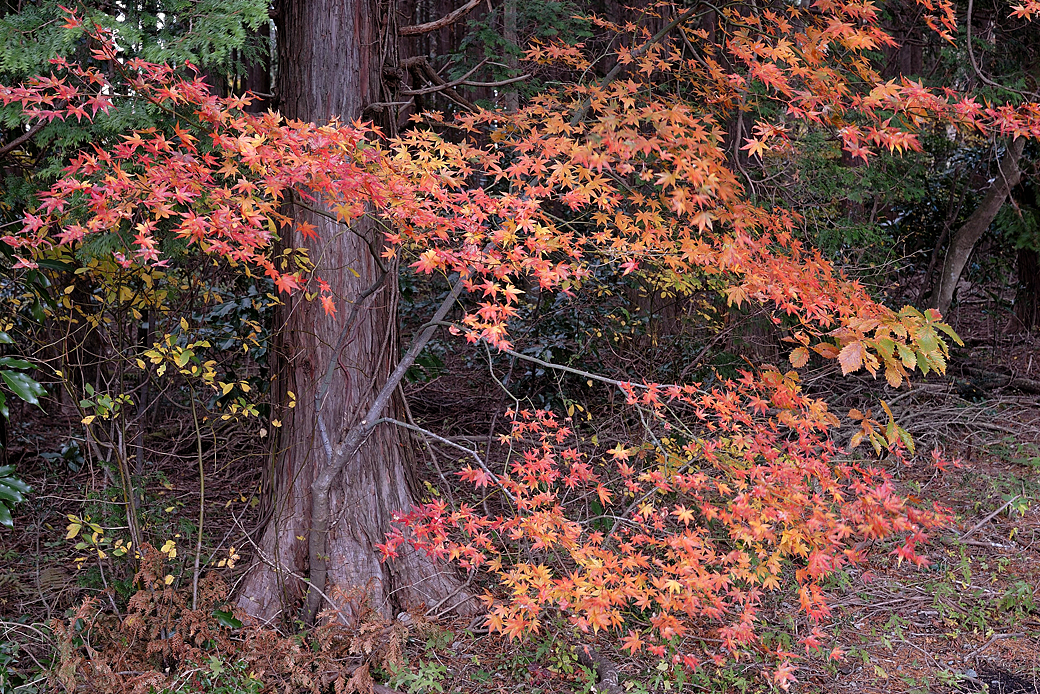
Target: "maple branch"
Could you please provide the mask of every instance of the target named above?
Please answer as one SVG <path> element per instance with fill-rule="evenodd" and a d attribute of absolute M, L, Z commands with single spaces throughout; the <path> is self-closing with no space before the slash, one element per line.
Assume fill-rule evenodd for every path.
<path fill-rule="evenodd" d="M 529 355 L 522 354 L 511 349 L 498 347 L 502 353 L 508 354 L 522 360 L 537 364 L 546 368 L 571 373 L 588 379 L 597 381 L 618 387 L 623 389 L 627 387 L 648 389 L 647 385 L 631 382 L 621 381 L 571 367 L 545 361 Z"/>
<path fill-rule="evenodd" d="M 398 30 L 399 36 L 412 36 L 432 32 L 449 26 L 467 14 L 480 4 L 480 0 L 470 0 L 467 4 L 436 20 L 420 24 L 403 27 Z"/>
<path fill-rule="evenodd" d="M 660 41 L 678 26 L 694 15 L 699 10 L 699 5 L 695 5 L 677 17 L 641 46 L 629 54 L 632 59 L 637 59 L 641 57 L 654 45 Z M 584 100 L 570 121 L 571 128 L 577 126 L 585 117 L 591 105 L 592 97 L 590 96 Z M 599 88 L 603 89 L 613 81 L 627 66 L 619 61 L 609 73 L 600 81 Z"/>
<path fill-rule="evenodd" d="M 525 73 L 525 74 L 514 77 L 496 81 L 485 82 L 475 81 L 466 81 L 462 83 L 463 86 L 482 87 L 488 87 L 490 88 L 504 86 L 527 80 L 534 75 L 531 73 Z"/>
<path fill-rule="evenodd" d="M 532 77 L 532 73 L 525 73 L 525 74 L 515 77 L 493 82 L 479 82 L 466 80 L 462 79 L 436 86 L 424 88 L 417 90 L 404 90 L 400 93 L 404 95 L 419 95 L 433 93 L 458 86 L 487 87 L 497 87 L 504 86 L 518 82 L 524 81 Z"/>
<path fill-rule="evenodd" d="M 30 128 L 30 129 L 4 146 L 0 147 L 0 157 L 2 157 L 24 144 L 34 137 L 45 125 L 46 121 L 41 120 Z"/>
<path fill-rule="evenodd" d="M 522 75 L 497 81 L 486 82 L 472 81 L 467 79 L 488 61 L 484 60 L 460 78 L 449 82 L 440 81 L 433 86 L 418 89 L 402 90 L 401 95 L 412 96 L 429 94 L 460 86 L 487 87 L 497 87 L 504 86 L 529 79 L 533 74 L 527 73 Z"/>
<path fill-rule="evenodd" d="M 497 476 L 488 467 L 475 450 L 468 448 L 436 434 L 429 430 L 409 423 L 392 418 L 382 418 L 374 424 L 386 423 L 390 423 L 415 432 L 451 447 L 464 452 L 472 456 L 483 470 L 511 501 L 515 503 L 516 499 L 501 483 Z"/>
<path fill-rule="evenodd" d="M 488 60 L 483 60 L 471 69 L 460 78 L 451 82 L 445 82 L 438 74 L 437 76 L 441 81 L 436 84 L 439 89 L 427 88 L 416 90 L 403 90 L 399 93 L 403 95 L 420 95 L 447 88 L 451 88 L 461 84 L 483 66 Z"/>
<path fill-rule="evenodd" d="M 300 207 L 345 227 L 347 231 L 354 234 L 366 244 L 376 264 L 384 273 L 386 269 L 382 264 L 380 254 L 377 249 L 373 247 L 373 243 L 371 239 L 355 230 L 353 225 L 347 223 L 335 215 L 319 208 L 306 203 L 296 195 L 290 196 L 289 203 Z"/>
<path fill-rule="evenodd" d="M 407 371 L 414 363 L 464 289 L 465 282 L 460 276 L 429 322 L 420 327 L 414 340 L 376 396 L 372 404 L 362 419 L 348 431 L 345 437 L 335 449 L 328 465 L 314 478 L 311 488 L 311 513 L 312 525 L 308 543 L 311 590 L 308 591 L 303 617 L 305 622 L 312 623 L 317 614 L 326 584 L 328 567 L 326 543 L 329 525 L 330 507 L 329 493 L 333 482 L 345 468 L 347 462 L 355 457 L 380 422 L 380 418 Z"/>

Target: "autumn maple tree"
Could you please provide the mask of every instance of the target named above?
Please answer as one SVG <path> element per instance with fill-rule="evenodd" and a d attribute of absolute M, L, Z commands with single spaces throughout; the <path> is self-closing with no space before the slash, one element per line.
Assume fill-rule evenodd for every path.
<path fill-rule="evenodd" d="M 119 142 L 84 149 L 4 237 L 24 269 L 71 254 L 98 238 L 121 269 L 144 274 L 172 263 L 172 247 L 270 279 L 285 302 L 322 327 L 323 351 L 293 350 L 291 358 L 308 360 L 308 390 L 281 389 L 307 445 L 283 500 L 294 514 L 268 575 L 277 577 L 283 561 L 310 620 L 335 598 L 374 580 L 376 602 L 392 592 L 400 603 L 452 597 L 458 610 L 477 609 L 468 582 L 443 570 L 446 564 L 497 578 L 482 599 L 489 627 L 515 638 L 538 628 L 546 609 L 560 610 L 579 631 L 617 630 L 632 653 L 645 649 L 689 666 L 754 646 L 764 597 L 795 585 L 802 609 L 817 624 L 829 615 L 822 581 L 872 548 L 920 565 L 929 530 L 944 521 L 942 510 L 906 501 L 880 467 L 850 457 L 831 433 L 842 417 L 801 389 L 798 371 L 813 359 L 836 360 L 843 375 L 864 371 L 900 388 L 914 372 L 944 371 L 952 333 L 937 311 L 887 307 L 822 257 L 799 233 L 797 213 L 756 202 L 726 146 L 725 125 L 734 113 L 757 115 L 738 147 L 749 157 L 782 156 L 797 147 L 797 127 L 828 129 L 851 159 L 869 163 L 876 152 L 920 150 L 920 132 L 939 128 L 1031 139 L 1040 135 L 1040 107 L 1033 103 L 993 104 L 905 79 L 882 81 L 868 53 L 891 44 L 872 2 L 816 2 L 810 5 L 657 7 L 658 32 L 592 20 L 632 38 L 605 77 L 543 92 L 513 112 L 478 110 L 449 119 L 430 112 L 394 136 L 368 125 L 325 117 L 322 124 L 245 111 L 250 97 L 216 97 L 192 70 L 122 58 L 113 35 L 69 16 L 67 27 L 92 37 L 91 61 L 54 60 L 54 73 L 0 89 L 2 103 L 19 105 L 27 123 L 94 118 L 125 98 L 143 99 L 169 113 L 174 126 L 126 133 Z M 514 355 L 509 327 L 525 288 L 579 294 L 598 266 L 650 277 L 680 294 L 707 285 L 733 306 L 764 305 L 790 344 L 789 366 L 750 364 L 735 378 L 706 383 L 635 383 L 548 363 L 618 390 L 643 432 L 639 439 L 601 446 L 561 413 L 514 406 L 499 441 L 507 456 L 498 462 L 479 456 L 457 474 L 492 504 L 451 506 L 443 498 L 415 505 L 397 470 L 357 464 L 372 439 L 409 429 L 436 436 L 392 411 L 401 379 L 437 329 Z M 363 388 L 340 359 L 357 329 L 398 268 L 445 279 L 450 289 L 410 344 Z M 395 514 L 391 533 L 339 554 L 331 507 L 388 475 L 394 483 L 378 505 Z M 864 441 L 899 460 L 915 453 L 912 440 L 888 412 L 886 422 L 855 411 L 853 447 Z M 524 56 L 531 65 L 577 76 L 592 66 L 581 46 L 532 45 Z M 919 0 L 926 21 L 945 40 L 954 40 L 955 10 L 947 1 Z M 203 390 L 223 391 L 220 375 L 204 368 L 187 372 Z M 790 653 L 779 652 L 775 682 L 785 686 L 793 677 Z M 340 412 L 323 404 L 335 388 L 354 389 Z M 721 645 L 707 652 L 690 637 L 711 629 Z M 133 97 L 113 90 L 108 73 L 115 69 L 130 87 Z M 307 246 L 330 230 L 350 244 Z M 806 648 L 822 648 L 825 636 L 817 629 L 802 640 Z M 395 574 L 370 560 L 377 545 L 389 567 L 408 566 Z M 1024 17 L 1040 9 L 1031 1 L 1013 9 Z M 704 26 L 725 25 L 724 41 Z M 338 252 L 334 263 L 314 249 Z M 152 366 L 167 358 L 157 346 Z"/>

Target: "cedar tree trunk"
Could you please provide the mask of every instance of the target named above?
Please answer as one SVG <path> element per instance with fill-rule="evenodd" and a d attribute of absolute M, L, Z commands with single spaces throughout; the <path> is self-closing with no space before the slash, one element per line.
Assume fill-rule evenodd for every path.
<path fill-rule="evenodd" d="M 282 609 L 298 605 L 307 585 L 293 576 L 308 577 L 308 539 L 311 528 L 312 481 L 330 461 L 317 419 L 315 399 L 330 363 L 335 371 L 320 410 L 332 447 L 364 416 L 397 360 L 396 309 L 396 274 L 388 275 L 375 293 L 362 300 L 360 294 L 378 283 L 383 271 L 369 244 L 378 252 L 383 238 L 371 223 L 349 228 L 297 207 L 291 211 L 297 220 L 315 225 L 319 239 L 285 238 L 287 247 L 307 247 L 317 274 L 331 284 L 339 309 L 334 317 L 326 316 L 319 303 L 295 295 L 281 311 L 277 392 L 281 419 L 273 465 L 274 509 L 259 545 L 262 552 L 244 579 L 237 604 L 253 617 L 266 621 L 276 618 Z M 457 577 L 416 552 L 384 564 L 374 545 L 385 540 L 393 511 L 406 510 L 414 504 L 407 441 L 400 430 L 384 424 L 378 427 L 329 490 L 326 595 L 349 610 L 365 599 L 383 615 L 394 615 L 399 609 L 437 602 L 459 588 Z M 385 87 L 380 75 L 394 72 L 388 58 L 396 60 L 396 29 L 378 21 L 393 15 L 393 5 L 371 0 L 282 0 L 276 8 L 279 96 L 282 114 L 289 118 L 323 123 L 336 116 L 346 123 L 361 116 L 366 105 L 379 101 Z M 359 301 L 357 320 L 341 344 L 337 344 L 350 304 Z M 395 401 L 384 414 L 397 417 Z M 290 622 L 295 613 L 282 614 Z"/>

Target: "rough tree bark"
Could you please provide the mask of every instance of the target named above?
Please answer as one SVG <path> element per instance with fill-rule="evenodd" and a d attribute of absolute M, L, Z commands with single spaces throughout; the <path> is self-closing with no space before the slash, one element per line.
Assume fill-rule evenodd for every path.
<path fill-rule="evenodd" d="M 963 225 L 953 234 L 946 255 L 944 266 L 930 304 L 945 314 L 952 303 L 955 290 L 975 245 L 989 227 L 993 220 L 999 212 L 1012 188 L 1020 182 L 1021 174 L 1018 164 L 1024 148 L 1025 138 L 1020 137 L 1013 141 L 999 162 L 997 174 L 979 205 Z"/>
<path fill-rule="evenodd" d="M 308 540 L 312 526 L 312 483 L 330 463 L 329 448 L 360 420 L 386 382 L 397 357 L 396 312 L 396 275 L 385 276 L 378 257 L 383 237 L 373 225 L 358 224 L 348 229 L 326 217 L 298 206 L 292 211 L 298 221 L 315 225 L 319 238 L 309 241 L 290 233 L 286 246 L 307 248 L 318 275 L 330 283 L 341 307 L 334 318 L 326 316 L 318 302 L 295 297 L 281 310 L 276 402 L 282 403 L 273 472 L 274 509 L 259 545 L 261 555 L 243 581 L 238 604 L 254 618 L 274 620 L 285 605 L 297 605 L 308 586 L 293 575 L 305 577 L 315 568 L 308 559 Z M 405 607 L 438 601 L 459 588 L 458 579 L 422 555 L 412 552 L 389 564 L 382 563 L 374 544 L 383 541 L 392 512 L 409 508 L 414 500 L 407 442 L 396 427 L 379 425 L 334 480 L 328 493 L 329 523 L 322 569 L 325 595 L 343 594 L 369 600 L 371 606 L 388 616 Z M 396 78 L 396 33 L 393 3 L 376 0 L 281 0 L 276 9 L 279 68 L 277 90 L 282 113 L 288 118 L 324 122 L 336 116 L 345 122 L 359 117 L 367 105 L 386 100 L 387 78 Z M 356 319 L 341 342 L 340 333 L 356 303 Z M 327 391 L 321 387 L 330 364 L 333 369 Z M 395 416 L 398 402 L 392 402 L 383 416 Z M 314 398 L 318 392 L 326 393 L 317 404 Z M 326 430 L 319 428 L 319 410 Z"/>

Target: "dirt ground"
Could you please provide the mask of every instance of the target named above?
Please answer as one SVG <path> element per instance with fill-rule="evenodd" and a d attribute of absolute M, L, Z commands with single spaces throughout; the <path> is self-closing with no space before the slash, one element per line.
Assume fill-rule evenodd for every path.
<path fill-rule="evenodd" d="M 884 393 L 902 424 L 916 439 L 919 453 L 912 466 L 888 467 L 905 494 L 946 505 L 955 520 L 932 539 L 925 570 L 899 564 L 882 552 L 871 564 L 843 570 L 831 582 L 833 643 L 846 653 L 838 662 L 811 653 L 802 660 L 792 692 L 1040 692 L 1040 359 L 1040 336 L 1006 332 L 1004 323 L 980 310 L 955 327 L 974 339 L 954 353 L 948 374 L 919 381 L 911 389 Z M 0 618 L 6 626 L 0 642 L 15 638 L 12 624 L 29 624 L 60 616 L 87 597 L 129 590 L 127 571 L 88 558 L 66 536 L 71 516 L 100 524 L 113 539 L 126 529 L 115 510 L 120 500 L 102 468 L 92 463 L 73 419 L 24 410 L 9 435 L 7 458 L 34 489 L 31 501 L 17 507 L 14 531 L 0 531 Z M 768 661 L 754 657 L 698 673 L 687 683 L 649 661 L 630 658 L 605 633 L 581 642 L 550 622 L 542 633 L 515 643 L 482 632 L 475 622 L 430 622 L 413 618 L 407 643 L 409 671 L 390 680 L 402 692 L 587 692 L 594 678 L 577 660 L 577 649 L 587 644 L 616 668 L 622 691 L 767 691 Z M 250 562 L 250 534 L 263 519 L 263 471 L 267 462 L 258 424 L 229 429 L 225 443 L 240 459 L 215 463 L 207 474 L 207 565 L 222 567 L 232 584 Z M 140 502 L 143 516 L 156 534 L 188 539 L 200 506 L 194 448 L 178 422 L 173 421 L 146 442 L 144 473 L 154 493 Z M 777 642 L 810 626 L 781 598 L 767 618 Z M 847 379 L 836 397 L 841 405 L 858 406 L 868 384 Z M 943 472 L 931 465 L 929 451 L 937 445 L 956 463 Z M 835 387 L 831 374 L 806 377 L 807 388 Z M 238 557 L 235 568 L 226 568 L 232 546 Z M 191 552 L 183 552 L 177 560 L 191 562 Z M 451 466 L 450 448 L 440 462 Z"/>

